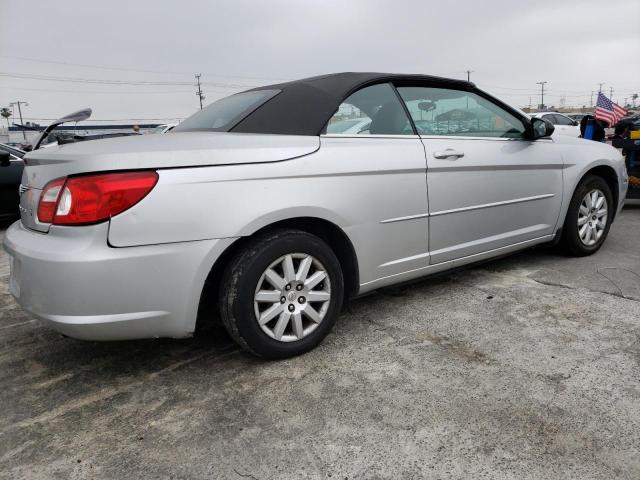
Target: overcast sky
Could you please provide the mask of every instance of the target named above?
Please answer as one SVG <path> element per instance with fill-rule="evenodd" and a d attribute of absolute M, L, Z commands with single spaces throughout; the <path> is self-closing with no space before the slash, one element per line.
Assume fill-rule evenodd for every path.
<path fill-rule="evenodd" d="M 636 25 L 640 15 L 640 0 L 546 0 L 524 1 L 502 0 L 435 1 L 421 0 L 286 0 L 252 1 L 180 0 L 26 1 L 0 0 L 0 107 L 21 99 L 29 102 L 22 115 L 30 119 L 50 119 L 86 106 L 94 108 L 93 120 L 184 118 L 198 109 L 193 73 L 202 73 L 206 103 L 246 88 L 324 73 L 344 71 L 375 71 L 432 74 L 466 79 L 465 69 L 473 70 L 472 81 L 518 107 L 539 103 L 539 81 L 547 81 L 546 105 L 589 105 L 598 82 L 605 82 L 603 89 L 621 103 L 633 93 L 640 93 L 640 34 Z"/>

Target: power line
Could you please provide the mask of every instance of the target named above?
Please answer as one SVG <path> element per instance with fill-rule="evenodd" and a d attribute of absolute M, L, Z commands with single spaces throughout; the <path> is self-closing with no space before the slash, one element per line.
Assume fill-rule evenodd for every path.
<path fill-rule="evenodd" d="M 86 121 L 88 122 L 107 122 L 130 121 L 144 121 L 167 120 L 181 120 L 186 117 L 153 117 L 149 118 L 133 118 L 111 119 L 92 119 Z M 29 117 L 24 117 L 24 120 L 31 120 L 51 121 L 58 120 L 58 118 L 51 118 Z"/>
<path fill-rule="evenodd" d="M 191 74 L 190 73 L 183 72 L 137 69 L 124 67 L 108 66 L 92 64 L 76 63 L 61 61 L 48 60 L 10 55 L 0 55 L 0 57 L 13 59 L 30 62 L 50 64 L 98 69 L 103 70 L 123 71 L 158 74 L 177 75 L 182 75 L 186 76 Z M 209 77 L 234 78 L 252 80 L 284 81 L 293 80 L 289 78 L 241 76 L 239 75 L 215 75 L 207 73 Z"/>
<path fill-rule="evenodd" d="M 5 72 L 0 72 L 0 76 L 5 77 L 23 79 L 47 81 L 93 84 L 112 85 L 156 86 L 190 86 L 191 82 L 136 80 L 114 80 L 74 77 L 62 77 L 46 75 L 13 73 Z M 257 87 L 259 85 L 234 84 L 215 82 L 203 82 L 202 85 L 208 85 L 220 88 L 236 89 L 245 89 Z"/>
<path fill-rule="evenodd" d="M 13 90 L 35 91 L 40 92 L 68 93 L 105 94 L 113 94 L 117 95 L 128 94 L 138 95 L 151 94 L 163 94 L 186 93 L 192 93 L 192 90 L 178 90 L 156 91 L 103 91 L 81 90 L 71 90 L 57 89 L 37 88 L 17 87 L 6 85 L 0 85 L 1 87 Z"/>
<path fill-rule="evenodd" d="M 147 91 L 143 90 L 137 91 L 122 91 L 118 90 L 114 91 L 75 90 L 40 88 L 31 88 L 18 86 L 0 85 L 1 87 L 13 90 L 43 92 L 65 93 L 76 94 L 99 94 L 122 95 L 143 95 L 147 94 L 151 95 L 156 94 L 178 94 L 185 93 L 192 94 L 193 90 L 177 90 L 155 91 Z M 225 89 L 208 88 L 209 91 L 229 94 L 231 90 Z"/>

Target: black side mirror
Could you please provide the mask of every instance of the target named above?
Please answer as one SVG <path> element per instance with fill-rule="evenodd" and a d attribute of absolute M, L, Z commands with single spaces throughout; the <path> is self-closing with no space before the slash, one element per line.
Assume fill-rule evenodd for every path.
<path fill-rule="evenodd" d="M 536 139 L 543 138 L 551 136 L 555 129 L 554 125 L 550 122 L 544 119 L 535 117 L 531 119 L 531 133 L 532 139 Z"/>
<path fill-rule="evenodd" d="M 10 159 L 11 157 L 9 153 L 5 151 L 0 151 L 0 167 L 9 167 L 11 164 Z"/>

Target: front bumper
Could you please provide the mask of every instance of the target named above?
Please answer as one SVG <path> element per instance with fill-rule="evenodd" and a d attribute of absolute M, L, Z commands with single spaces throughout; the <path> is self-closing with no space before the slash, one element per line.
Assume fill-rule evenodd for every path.
<path fill-rule="evenodd" d="M 117 340 L 162 337 L 180 338 L 190 336 L 194 331 L 200 297 L 205 280 L 214 262 L 234 239 L 206 240 L 134 247 L 112 248 L 107 243 L 109 223 L 83 227 L 52 227 L 48 234 L 42 234 L 25 228 L 20 222 L 15 222 L 6 232 L 4 247 L 10 256 L 11 274 L 9 284 L 10 291 L 22 307 L 64 335 L 87 340 Z"/>

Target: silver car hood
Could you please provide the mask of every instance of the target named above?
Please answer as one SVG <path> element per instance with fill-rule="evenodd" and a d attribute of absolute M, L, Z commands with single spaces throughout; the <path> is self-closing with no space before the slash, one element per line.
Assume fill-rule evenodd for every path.
<path fill-rule="evenodd" d="M 295 136 L 214 132 L 178 132 L 163 134 L 151 134 L 81 142 L 42 149 L 31 152 L 25 156 L 25 170 L 22 183 L 30 188 L 40 189 L 51 179 L 79 173 L 150 168 L 156 169 L 182 167 L 255 163 L 281 161 L 306 155 L 318 151 L 320 144 L 319 137 L 311 136 Z"/>
<path fill-rule="evenodd" d="M 310 154 L 320 149 L 320 141 L 318 136 L 296 136 L 210 132 L 179 132 L 163 134 L 153 134 L 80 142 L 35 150 L 25 155 L 25 166 L 21 183 L 20 209 L 22 223 L 28 228 L 42 232 L 49 231 L 49 224 L 39 223 L 36 213 L 41 190 L 50 180 L 75 174 L 108 171 L 139 169 L 157 169 L 183 167 L 245 164 L 282 161 Z"/>

